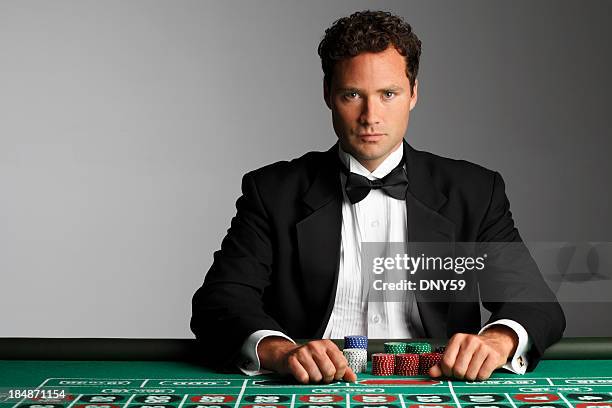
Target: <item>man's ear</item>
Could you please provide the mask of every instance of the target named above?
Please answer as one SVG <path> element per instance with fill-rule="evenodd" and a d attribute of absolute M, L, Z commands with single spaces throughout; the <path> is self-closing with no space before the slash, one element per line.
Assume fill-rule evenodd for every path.
<path fill-rule="evenodd" d="M 332 109 L 331 104 L 331 96 L 329 88 L 325 82 L 324 80 L 323 83 L 323 87 L 324 99 L 327 106 L 330 110 Z"/>
<path fill-rule="evenodd" d="M 412 110 L 416 104 L 418 99 L 418 79 L 415 79 L 415 83 L 413 88 L 412 91 L 410 99 L 410 108 L 408 109 Z"/>

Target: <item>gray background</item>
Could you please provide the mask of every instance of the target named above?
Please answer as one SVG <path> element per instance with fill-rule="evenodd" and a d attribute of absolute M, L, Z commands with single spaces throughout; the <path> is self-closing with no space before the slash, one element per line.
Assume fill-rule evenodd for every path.
<path fill-rule="evenodd" d="M 416 148 L 472 161 L 502 172 L 517 224 L 526 241 L 612 241 L 610 138 L 610 104 L 612 57 L 610 50 L 612 1 L 519 1 L 276 1 L 4 1 L 0 3 L 0 336 L 85 337 L 192 337 L 188 327 L 191 295 L 199 287 L 233 215 L 243 173 L 271 162 L 296 157 L 310 150 L 325 150 L 335 142 L 330 115 L 322 99 L 322 74 L 316 48 L 325 28 L 338 18 L 364 8 L 386 9 L 406 17 L 423 42 L 418 103 L 406 137 Z M 612 335 L 610 303 L 564 305 L 568 316 L 568 335 Z"/>

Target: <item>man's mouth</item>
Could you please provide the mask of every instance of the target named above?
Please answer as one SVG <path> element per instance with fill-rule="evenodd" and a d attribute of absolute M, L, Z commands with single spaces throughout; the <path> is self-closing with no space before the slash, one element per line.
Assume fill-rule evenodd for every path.
<path fill-rule="evenodd" d="M 362 141 L 369 142 L 375 142 L 381 139 L 384 135 L 385 134 L 379 133 L 361 133 L 363 134 L 358 134 L 358 136 Z"/>

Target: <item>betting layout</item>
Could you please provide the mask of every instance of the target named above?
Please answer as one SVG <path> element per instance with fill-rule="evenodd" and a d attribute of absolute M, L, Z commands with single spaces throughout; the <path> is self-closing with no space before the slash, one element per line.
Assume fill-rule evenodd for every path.
<path fill-rule="evenodd" d="M 550 378 L 540 378 L 498 377 L 480 382 L 434 380 L 426 377 L 383 377 L 362 373 L 356 383 L 337 382 L 326 385 L 299 385 L 280 378 L 261 378 L 157 379 L 48 378 L 35 389 L 42 390 L 66 390 L 64 398 L 47 399 L 37 398 L 23 398 L 17 402 L 4 400 L 0 404 L 0 408 L 353 408 L 575 408 L 612 408 L 612 377 Z"/>

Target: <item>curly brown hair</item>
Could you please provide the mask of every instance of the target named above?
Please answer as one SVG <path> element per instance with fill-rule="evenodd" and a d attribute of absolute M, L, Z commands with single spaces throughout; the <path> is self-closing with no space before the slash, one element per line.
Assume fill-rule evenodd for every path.
<path fill-rule="evenodd" d="M 363 10 L 337 20 L 329 28 L 325 30 L 325 34 L 318 47 L 318 53 L 321 58 L 325 87 L 330 88 L 334 65 L 336 61 L 352 57 L 365 52 L 382 52 L 392 44 L 405 59 L 406 63 L 406 73 L 413 91 L 418 70 L 421 51 L 421 42 L 413 31 L 411 26 L 400 17 L 384 11 Z"/>

